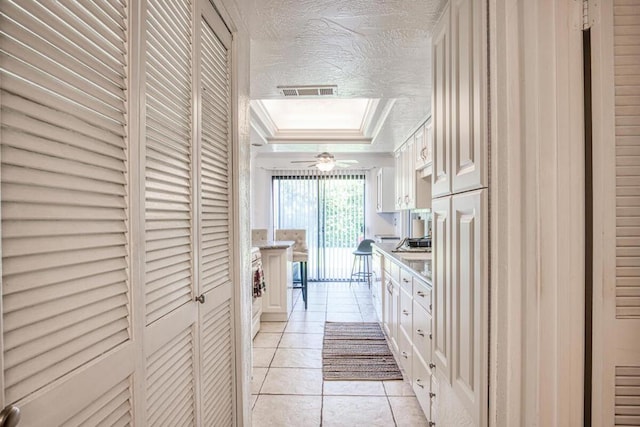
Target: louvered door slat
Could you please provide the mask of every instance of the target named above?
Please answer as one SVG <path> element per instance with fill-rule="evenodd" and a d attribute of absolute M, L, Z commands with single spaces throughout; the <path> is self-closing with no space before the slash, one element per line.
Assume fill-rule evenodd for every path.
<path fill-rule="evenodd" d="M 207 23 L 203 22 L 201 38 L 202 44 L 202 62 L 201 66 L 202 88 L 202 107 L 201 172 L 201 186 L 202 236 L 201 257 L 202 270 L 201 285 L 204 292 L 230 282 L 229 266 L 230 260 L 229 251 L 219 249 L 229 247 L 230 241 L 229 201 L 230 189 L 228 181 L 230 152 L 229 137 L 229 111 L 230 93 L 227 50 Z M 221 216 L 211 217 L 213 213 Z"/>
<path fill-rule="evenodd" d="M 83 21 L 83 13 L 77 14 L 67 8 L 60 2 L 54 10 L 48 9 L 44 11 L 45 6 L 40 7 L 33 5 L 28 6 L 29 11 L 40 18 L 45 22 L 49 22 L 54 21 L 61 24 L 67 30 L 69 35 L 81 41 L 85 48 L 91 49 L 99 48 L 101 52 L 108 55 L 116 63 L 124 63 L 126 50 L 122 44 L 115 35 L 111 35 L 106 31 L 104 22 L 100 22 L 99 29 L 94 28 L 90 25 Z"/>
<path fill-rule="evenodd" d="M 48 123 L 67 122 L 67 126 L 71 127 L 84 138 L 90 139 L 85 145 L 78 145 L 78 147 L 93 150 L 97 153 L 122 159 L 121 147 L 118 146 L 118 140 L 124 136 L 124 131 L 121 125 L 111 122 L 101 122 L 99 127 L 88 122 L 92 117 L 83 110 L 77 109 L 78 117 L 68 113 L 38 103 L 34 103 L 23 97 L 23 93 L 22 96 L 16 96 L 8 95 L 3 99 L 3 103 L 9 108 L 19 111 L 29 111 L 31 117 L 41 120 L 44 124 Z M 24 121 L 20 121 L 20 116 L 14 117 L 16 129 L 20 123 L 24 124 Z M 112 147 L 102 144 L 105 142 L 113 144 Z M 40 134 L 44 137 L 50 136 L 48 133 Z M 93 119 L 97 116 L 93 114 Z"/>
<path fill-rule="evenodd" d="M 126 419 L 128 423 L 131 419 L 131 391 L 129 378 L 119 383 L 105 393 L 98 399 L 66 421 L 64 425 L 69 427 L 84 426 L 95 426 L 106 425 L 110 426 L 115 424 L 120 420 Z"/>
<path fill-rule="evenodd" d="M 186 1 L 171 3 L 150 1 L 147 8 L 147 94 L 146 203 L 146 283 L 147 325 L 191 300 L 192 286 L 192 250 L 191 229 L 192 225 L 191 148 L 191 38 L 190 3 Z M 169 7 L 179 10 L 181 14 L 166 12 Z"/>
<path fill-rule="evenodd" d="M 232 291 L 231 263 L 232 243 L 231 183 L 230 84 L 230 36 L 220 18 L 211 8 L 203 13 L 200 38 L 201 44 L 200 80 L 201 85 L 200 152 L 200 192 L 198 200 L 200 205 L 200 286 L 207 299 L 200 312 L 201 385 L 202 397 L 201 413 L 203 425 L 233 425 L 233 391 L 234 349 L 232 335 L 231 295 Z"/>
<path fill-rule="evenodd" d="M 105 8 L 73 2 L 19 2 L 1 1 L 2 101 L 2 184 L 3 360 L 6 402 L 13 402 L 44 389 L 53 394 L 56 382 L 78 374 L 88 362 L 101 357 L 130 341 L 127 200 L 126 82 L 127 78 L 126 7 Z M 120 407 L 129 399 L 128 394 L 115 406 Z"/>
<path fill-rule="evenodd" d="M 614 79 L 616 110 L 615 123 L 616 145 L 616 286 L 616 317 L 622 319 L 640 319 L 640 142 L 640 89 L 640 12 L 632 7 L 622 6 L 626 3 L 619 0 L 614 3 Z"/>
<path fill-rule="evenodd" d="M 119 65 L 110 61 L 104 62 L 100 55 L 100 51 L 77 50 L 78 42 L 82 43 L 82 39 L 71 39 L 64 35 L 65 28 L 60 28 L 56 26 L 56 22 L 48 21 L 42 21 L 37 19 L 26 11 L 12 2 L 3 2 L 0 6 L 0 10 L 21 26 L 24 27 L 35 35 L 29 37 L 39 38 L 50 44 L 52 50 L 58 50 L 74 58 L 96 72 L 114 82 L 124 82 L 124 80 L 119 72 Z"/>
<path fill-rule="evenodd" d="M 205 425 L 230 425 L 232 410 L 232 397 L 231 393 L 232 381 L 232 362 L 231 357 L 232 353 L 230 315 L 229 301 L 227 301 L 206 315 L 202 324 L 203 334 L 202 356 L 203 360 L 202 372 L 203 384 L 203 407 L 204 411 L 203 418 Z"/>
<path fill-rule="evenodd" d="M 149 425 L 188 425 L 193 424 L 194 414 L 193 373 L 193 342 L 191 329 L 187 329 L 177 335 L 148 358 L 147 363 L 147 421 Z M 171 411 L 184 405 L 189 408 L 189 416 L 179 424 L 170 424 L 166 422 L 175 414 Z"/>
<path fill-rule="evenodd" d="M 615 426 L 640 426 L 640 366 L 617 366 L 615 369 Z"/>

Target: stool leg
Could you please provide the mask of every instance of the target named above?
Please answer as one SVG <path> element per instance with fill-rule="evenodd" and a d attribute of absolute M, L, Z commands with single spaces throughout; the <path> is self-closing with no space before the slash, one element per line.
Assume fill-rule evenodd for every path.
<path fill-rule="evenodd" d="M 308 292 L 308 279 L 307 262 L 305 262 L 307 261 L 301 262 L 301 269 L 302 289 L 302 293 L 305 309 L 305 311 L 308 307 L 308 296 L 307 298 Z"/>
<path fill-rule="evenodd" d="M 354 254 L 354 258 L 353 262 L 352 267 L 349 284 L 351 286 L 353 280 L 355 268 L 356 266 L 356 262 L 358 257 L 355 255 Z"/>

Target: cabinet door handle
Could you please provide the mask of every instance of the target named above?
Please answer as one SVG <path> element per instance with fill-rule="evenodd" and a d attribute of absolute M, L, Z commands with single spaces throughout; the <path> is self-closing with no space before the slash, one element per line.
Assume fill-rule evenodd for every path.
<path fill-rule="evenodd" d="M 429 421 L 429 427 L 433 427 L 437 424 L 435 422 Z"/>
<path fill-rule="evenodd" d="M 425 336 L 424 332 L 420 329 L 418 329 L 417 328 L 416 333 L 419 335 L 423 337 Z"/>
<path fill-rule="evenodd" d="M 432 341 L 433 337 L 431 332 L 429 335 L 429 339 L 431 339 Z"/>
<path fill-rule="evenodd" d="M 404 358 L 408 359 L 408 353 L 404 351 L 402 351 L 401 354 Z"/>
<path fill-rule="evenodd" d="M 422 291 L 417 291 L 417 295 L 424 298 L 427 295 Z"/>
<path fill-rule="evenodd" d="M 407 316 L 410 314 L 407 310 L 403 310 L 403 314 Z"/>
<path fill-rule="evenodd" d="M 431 369 L 433 369 L 437 366 L 433 363 L 429 363 L 429 368 Z"/>
<path fill-rule="evenodd" d="M 422 388 L 424 389 L 424 385 L 422 384 L 422 380 L 419 378 L 417 378 L 416 381 L 416 385 L 417 385 Z"/>
<path fill-rule="evenodd" d="M 201 303 L 202 305 L 205 301 L 205 297 L 203 293 L 202 295 L 195 297 L 195 301 Z"/>
<path fill-rule="evenodd" d="M 409 283 L 409 280 L 405 278 L 402 278 L 403 282 L 405 283 Z"/>
<path fill-rule="evenodd" d="M 432 399 L 436 397 L 436 394 L 432 392 L 429 392 L 429 397 Z"/>

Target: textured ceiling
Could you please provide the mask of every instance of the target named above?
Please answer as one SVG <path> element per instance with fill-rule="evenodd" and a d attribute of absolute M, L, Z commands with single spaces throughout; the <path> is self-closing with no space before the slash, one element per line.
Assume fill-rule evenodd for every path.
<path fill-rule="evenodd" d="M 338 85 L 338 97 L 396 99 L 393 109 L 373 145 L 329 147 L 335 151 L 390 151 L 406 137 L 412 128 L 428 115 L 430 108 L 430 30 L 441 10 L 445 0 L 245 0 L 243 4 L 247 15 L 251 34 L 251 99 L 281 98 L 276 87 L 283 85 L 306 85 L 333 84 Z M 317 151 L 321 147 L 290 145 L 280 147 L 274 145 L 261 147 L 259 151 Z"/>

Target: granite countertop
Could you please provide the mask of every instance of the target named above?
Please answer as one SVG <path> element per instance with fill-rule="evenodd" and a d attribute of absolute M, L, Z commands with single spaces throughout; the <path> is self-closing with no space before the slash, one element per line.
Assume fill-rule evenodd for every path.
<path fill-rule="evenodd" d="M 294 245 L 296 241 L 276 241 L 271 240 L 267 241 L 256 241 L 252 242 L 252 245 L 261 249 L 285 249 L 290 247 Z"/>
<path fill-rule="evenodd" d="M 432 256 L 431 252 L 417 250 L 395 251 L 397 245 L 392 243 L 374 243 L 373 245 L 381 251 L 387 256 L 391 258 L 400 264 L 412 270 L 414 274 L 432 284 Z"/>

